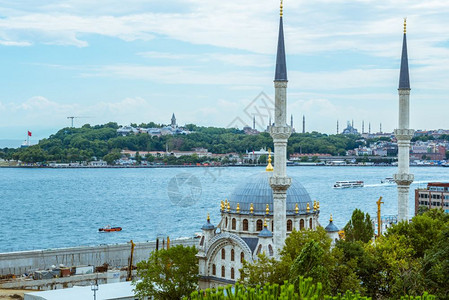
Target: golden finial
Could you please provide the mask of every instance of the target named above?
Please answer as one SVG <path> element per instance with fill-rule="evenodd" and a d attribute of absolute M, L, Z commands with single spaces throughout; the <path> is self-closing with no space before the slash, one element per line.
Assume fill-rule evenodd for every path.
<path fill-rule="evenodd" d="M 313 210 L 316 211 L 317 209 L 317 204 L 315 199 L 314 201 Z"/>
<path fill-rule="evenodd" d="M 268 152 L 268 164 L 266 168 L 266 171 L 270 172 L 273 171 L 273 167 L 271 163 L 272 159 L 271 158 L 271 150 L 269 147 Z"/>
<path fill-rule="evenodd" d="M 224 202 L 225 201 L 221 200 L 220 207 L 221 211 L 225 210 L 224 209 Z"/>
<path fill-rule="evenodd" d="M 407 18 L 405 16 L 404 21 L 404 34 L 406 34 L 406 22 Z"/>
<path fill-rule="evenodd" d="M 284 16 L 283 15 L 283 0 L 281 0 L 280 5 L 280 17 Z"/>
<path fill-rule="evenodd" d="M 210 215 L 208 211 L 207 216 L 207 221 L 210 222 Z"/>
<path fill-rule="evenodd" d="M 228 201 L 227 207 L 227 211 L 230 212 L 231 206 L 230 208 L 230 204 Z"/>
<path fill-rule="evenodd" d="M 333 222 L 333 217 L 331 213 L 330 216 L 330 220 L 328 221 Z"/>
<path fill-rule="evenodd" d="M 295 209 L 296 214 L 300 213 L 299 212 L 298 202 L 297 204 L 296 202 Z"/>
<path fill-rule="evenodd" d="M 266 213 L 268 216 L 270 209 L 269 208 L 269 204 L 266 204 Z"/>
<path fill-rule="evenodd" d="M 265 217 L 264 220 L 264 228 L 267 228 L 267 222 Z"/>
<path fill-rule="evenodd" d="M 318 200 L 317 203 L 317 210 L 320 210 L 320 204 Z"/>
<path fill-rule="evenodd" d="M 310 211 L 310 206 L 308 202 L 307 205 L 306 210 L 308 214 Z"/>
<path fill-rule="evenodd" d="M 250 205 L 250 213 L 252 214 L 254 211 L 254 207 L 252 202 Z"/>
<path fill-rule="evenodd" d="M 239 213 L 240 213 L 240 208 L 239 203 L 237 203 L 236 212 Z"/>

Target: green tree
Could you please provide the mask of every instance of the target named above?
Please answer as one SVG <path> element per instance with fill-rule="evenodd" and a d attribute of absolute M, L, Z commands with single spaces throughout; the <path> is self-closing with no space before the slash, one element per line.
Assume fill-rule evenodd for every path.
<path fill-rule="evenodd" d="M 273 258 L 269 258 L 265 253 L 258 254 L 257 260 L 252 263 L 250 263 L 245 260 L 243 263 L 243 267 L 239 270 L 241 275 L 239 282 L 246 286 L 250 286 L 254 287 L 258 285 L 263 285 L 266 283 L 281 283 L 287 278 L 280 274 L 279 262 Z"/>
<path fill-rule="evenodd" d="M 142 280 L 133 282 L 136 286 L 136 294 L 139 298 L 148 297 L 156 299 L 180 299 L 191 294 L 196 288 L 198 280 L 198 260 L 195 256 L 197 252 L 196 247 L 186 247 L 182 245 L 178 245 L 167 249 L 152 252 L 148 260 L 137 263 L 137 276 Z"/>
<path fill-rule="evenodd" d="M 365 213 L 358 209 L 354 209 L 351 219 L 344 228 L 345 234 L 345 239 L 348 241 L 361 241 L 365 243 L 369 242 L 373 238 L 374 232 L 371 219 L 369 214 Z"/>

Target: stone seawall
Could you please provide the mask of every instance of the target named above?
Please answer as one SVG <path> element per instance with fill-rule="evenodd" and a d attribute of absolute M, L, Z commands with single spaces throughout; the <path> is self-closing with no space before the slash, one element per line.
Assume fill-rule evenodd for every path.
<path fill-rule="evenodd" d="M 124 267 L 128 265 L 131 249 L 130 243 L 120 244 L 76 247 L 68 248 L 25 251 L 4 253 L 0 253 L 0 275 L 5 275 L 9 274 L 20 275 L 37 270 L 43 270 L 48 269 L 53 265 L 57 266 L 62 264 L 68 267 L 88 265 L 100 266 L 105 263 L 109 264 L 110 268 L 117 268 Z M 142 242 L 135 243 L 133 264 L 149 258 L 149 254 L 156 248 L 156 242 Z M 193 238 L 188 239 L 171 240 L 171 245 L 182 245 L 189 246 L 196 245 L 197 240 Z"/>

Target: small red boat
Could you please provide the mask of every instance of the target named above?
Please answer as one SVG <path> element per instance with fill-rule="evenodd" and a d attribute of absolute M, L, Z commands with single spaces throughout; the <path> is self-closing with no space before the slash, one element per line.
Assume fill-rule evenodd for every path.
<path fill-rule="evenodd" d="M 101 231 L 106 232 L 111 232 L 120 231 L 123 229 L 120 227 L 110 227 L 108 224 L 108 226 L 101 228 L 99 228 L 100 233 Z"/>

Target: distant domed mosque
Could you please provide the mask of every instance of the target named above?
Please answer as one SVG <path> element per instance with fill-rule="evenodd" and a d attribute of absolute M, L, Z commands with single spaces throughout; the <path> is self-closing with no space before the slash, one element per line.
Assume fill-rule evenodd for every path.
<path fill-rule="evenodd" d="M 251 262 L 257 259 L 257 255 L 263 252 L 270 257 L 279 258 L 279 251 L 284 246 L 286 236 L 294 230 L 307 229 L 315 230 L 320 225 L 318 221 L 320 209 L 319 202 L 312 201 L 308 193 L 296 178 L 287 177 L 286 171 L 287 141 L 293 129 L 286 124 L 286 103 L 287 73 L 285 55 L 282 12 L 282 0 L 281 7 L 275 78 L 275 120 L 274 125 L 270 124 L 269 131 L 273 139 L 275 148 L 275 167 L 271 166 L 271 154 L 269 154 L 266 171 L 250 177 L 236 188 L 226 201 L 220 203 L 221 219 L 216 228 L 211 222 L 208 214 L 207 221 L 202 227 L 202 235 L 198 244 L 199 271 L 200 279 L 199 284 L 201 289 L 212 288 L 220 285 L 233 284 L 241 277 L 239 271 L 242 267 L 244 260 Z M 338 231 L 331 218 L 329 228 L 333 235 Z"/>

